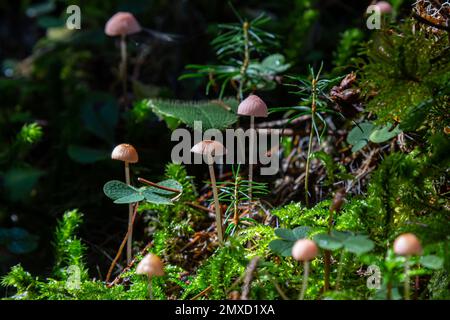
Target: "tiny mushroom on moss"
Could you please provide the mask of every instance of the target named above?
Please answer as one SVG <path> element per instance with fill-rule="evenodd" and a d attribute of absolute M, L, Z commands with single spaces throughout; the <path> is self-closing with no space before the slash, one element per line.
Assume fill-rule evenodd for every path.
<path fill-rule="evenodd" d="M 298 261 L 302 261 L 304 265 L 304 271 L 302 287 L 301 292 L 299 296 L 299 300 L 303 300 L 306 290 L 308 282 L 309 272 L 309 262 L 315 258 L 318 254 L 318 248 L 314 241 L 307 239 L 301 239 L 296 242 L 292 248 L 292 255 L 294 259 Z"/>
<path fill-rule="evenodd" d="M 136 150 L 132 145 L 124 143 L 116 146 L 112 152 L 111 157 L 114 161 L 115 160 L 123 161 L 125 165 L 125 176 L 126 184 L 129 185 L 131 184 L 129 163 L 137 163 L 139 159 L 138 154 Z M 129 234 L 127 242 L 127 261 L 128 265 L 131 261 L 132 251 L 132 225 L 133 209 L 133 205 L 129 203 L 129 219 L 128 226 Z"/>
<path fill-rule="evenodd" d="M 227 151 L 223 144 L 217 141 L 209 140 L 203 140 L 192 147 L 191 152 L 203 155 L 206 163 L 208 164 L 210 176 L 214 199 L 214 203 L 216 218 L 216 225 L 218 236 L 219 242 L 222 243 L 223 241 L 223 234 L 222 217 L 220 205 L 218 197 L 218 193 L 215 176 L 213 164 L 214 164 L 214 158 L 217 156 L 221 156 L 225 155 Z"/>
<path fill-rule="evenodd" d="M 148 284 L 149 296 L 151 300 L 153 298 L 151 281 L 152 277 L 157 276 L 164 276 L 164 265 L 161 259 L 155 254 L 149 253 L 139 263 L 136 268 L 136 273 L 140 275 L 146 275 L 148 278 Z"/>
<path fill-rule="evenodd" d="M 396 254 L 401 256 L 405 256 L 405 269 L 404 271 L 405 275 L 404 288 L 404 292 L 405 300 L 409 300 L 410 294 L 409 295 L 410 290 L 409 265 L 409 257 L 416 255 L 421 255 L 423 251 L 421 244 L 418 238 L 414 234 L 410 233 L 406 233 L 399 236 L 395 239 L 393 247 Z"/>
<path fill-rule="evenodd" d="M 251 131 L 249 145 L 250 148 L 249 153 L 249 201 L 252 202 L 252 192 L 253 170 L 253 165 L 255 161 L 254 149 L 255 147 L 255 140 L 254 117 L 268 117 L 268 109 L 266 104 L 261 98 L 256 95 L 250 95 L 239 104 L 237 112 L 237 115 L 250 116 L 250 129 Z"/>

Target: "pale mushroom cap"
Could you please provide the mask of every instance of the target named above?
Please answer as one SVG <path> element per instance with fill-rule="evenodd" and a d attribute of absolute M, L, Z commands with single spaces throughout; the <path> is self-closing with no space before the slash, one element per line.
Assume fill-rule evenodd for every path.
<path fill-rule="evenodd" d="M 266 103 L 260 98 L 255 95 L 251 95 L 246 98 L 246 99 L 242 101 L 238 107 L 238 109 L 237 114 L 241 115 L 259 117 L 267 117 L 268 115 L 268 111 Z"/>
<path fill-rule="evenodd" d="M 204 155 L 216 156 L 220 156 L 225 155 L 227 151 L 223 144 L 217 141 L 211 140 L 203 140 L 192 147 L 191 152 Z"/>
<path fill-rule="evenodd" d="M 420 255 L 422 252 L 422 247 L 419 240 L 414 234 L 410 233 L 406 233 L 397 237 L 394 242 L 394 252 L 398 255 L 406 256 L 411 255 Z"/>
<path fill-rule="evenodd" d="M 164 267 L 163 263 L 159 257 L 154 254 L 150 253 L 145 256 L 140 262 L 137 266 L 136 271 L 137 274 L 141 274 L 149 276 L 163 276 L 164 274 Z"/>
<path fill-rule="evenodd" d="M 136 19 L 131 13 L 127 12 L 118 12 L 111 17 L 108 21 L 105 26 L 105 32 L 108 36 L 112 36 L 127 35 L 137 33 L 141 31 L 142 29 L 140 25 Z"/>
<path fill-rule="evenodd" d="M 381 13 L 391 13 L 392 11 L 392 7 L 390 3 L 386 1 L 380 1 L 376 3 L 376 5 L 380 10 Z"/>
<path fill-rule="evenodd" d="M 121 144 L 117 146 L 116 146 L 112 152 L 111 157 L 112 159 L 117 160 L 118 160 L 130 163 L 135 163 L 139 160 L 137 151 L 136 150 L 132 145 L 128 144 Z"/>
<path fill-rule="evenodd" d="M 297 241 L 294 245 L 292 249 L 292 255 L 296 261 L 309 261 L 313 259 L 317 256 L 318 252 L 318 248 L 314 241 L 307 239 L 302 239 Z"/>

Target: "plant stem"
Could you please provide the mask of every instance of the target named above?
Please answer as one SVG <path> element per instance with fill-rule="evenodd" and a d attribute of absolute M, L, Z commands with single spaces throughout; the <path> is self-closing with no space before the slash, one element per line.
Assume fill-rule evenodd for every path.
<path fill-rule="evenodd" d="M 246 79 L 245 79 L 250 60 L 249 43 L 249 29 L 250 25 L 247 21 L 245 22 L 244 22 L 242 27 L 243 31 L 244 39 L 244 57 L 242 66 L 240 72 L 240 78 L 238 93 L 238 101 L 242 101 L 243 99 L 243 90 Z"/>
<path fill-rule="evenodd" d="M 149 299 L 152 300 L 153 300 L 153 294 L 152 281 L 152 277 L 150 276 L 148 276 L 148 287 Z"/>
<path fill-rule="evenodd" d="M 404 269 L 405 276 L 404 287 L 404 299 L 406 300 L 410 300 L 410 286 L 409 267 L 409 259 L 410 258 L 406 257 Z"/>
<path fill-rule="evenodd" d="M 249 173 L 248 180 L 249 178 L 248 186 L 249 206 L 252 201 L 252 189 L 253 173 L 254 151 L 255 145 L 254 147 L 255 141 L 255 137 L 254 120 L 254 116 L 251 116 L 250 119 L 251 121 L 250 126 L 251 134 L 250 132 L 249 147 Z"/>
<path fill-rule="evenodd" d="M 133 208 L 131 202 L 128 206 L 129 211 L 128 220 L 128 230 L 127 251 L 127 264 L 131 263 L 132 253 L 132 228 L 133 212 Z M 129 163 L 125 161 L 125 175 L 126 183 L 127 185 L 131 185 L 130 172 Z"/>
<path fill-rule="evenodd" d="M 107 274 L 105 282 L 109 282 L 110 277 L 115 266 L 122 253 L 124 246 L 125 248 L 125 244 L 126 244 L 130 234 L 130 228 L 129 228 L 123 240 L 115 257 L 113 261 L 112 262 Z M 138 203 L 135 203 L 135 206 L 133 214 L 132 223 L 133 225 L 136 216 L 138 207 Z"/>
<path fill-rule="evenodd" d="M 304 300 L 304 296 L 307 288 L 309 273 L 309 261 L 304 261 L 304 272 L 302 284 L 302 288 L 299 296 L 299 300 Z"/>
<path fill-rule="evenodd" d="M 345 254 L 346 253 L 344 249 L 342 249 L 340 257 L 338 269 L 337 274 L 336 287 L 336 291 L 340 291 L 341 289 L 341 283 L 342 279 L 344 262 Z"/>
<path fill-rule="evenodd" d="M 324 253 L 324 287 L 323 292 L 325 292 L 329 290 L 330 286 L 330 279 L 331 259 L 331 254 L 330 250 L 325 250 Z"/>
<path fill-rule="evenodd" d="M 239 189 L 240 178 L 241 177 L 237 176 L 235 181 L 234 190 L 234 213 L 233 222 L 236 226 L 236 228 L 239 223 L 238 201 L 238 199 L 239 193 L 238 195 Z"/>
<path fill-rule="evenodd" d="M 126 106 L 128 104 L 127 89 L 127 47 L 126 36 L 125 34 L 121 36 L 120 44 L 121 56 L 120 75 L 122 82 L 123 98 Z"/>
<path fill-rule="evenodd" d="M 311 116 L 311 126 L 308 147 L 307 155 L 307 159 L 305 171 L 305 186 L 304 184 L 305 192 L 305 201 L 307 208 L 309 205 L 309 180 L 310 162 L 310 158 L 312 149 L 312 145 L 314 132 L 314 125 L 315 121 L 314 118 L 316 110 L 316 86 L 317 80 L 313 78 L 312 83 L 312 93 Z"/>
<path fill-rule="evenodd" d="M 208 165 L 210 175 L 213 193 L 215 206 L 216 220 L 216 225 L 218 236 L 219 242 L 223 244 L 223 236 L 222 221 L 221 210 L 219 201 L 217 188 L 214 170 L 212 163 Z"/>
<path fill-rule="evenodd" d="M 167 191 L 177 193 L 181 193 L 181 191 L 180 190 L 167 187 L 159 185 L 155 183 L 139 177 L 138 180 L 140 182 L 142 182 L 149 185 L 150 186 L 161 189 Z"/>

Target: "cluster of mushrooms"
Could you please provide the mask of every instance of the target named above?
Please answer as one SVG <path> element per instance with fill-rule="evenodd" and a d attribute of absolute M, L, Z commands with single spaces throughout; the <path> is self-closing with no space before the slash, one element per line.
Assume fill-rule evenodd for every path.
<path fill-rule="evenodd" d="M 393 249 L 395 254 L 405 257 L 405 268 L 404 273 L 405 277 L 404 282 L 404 300 L 410 300 L 410 289 L 409 266 L 409 259 L 411 256 L 422 255 L 423 250 L 419 240 L 413 233 L 406 233 L 397 237 L 394 242 Z M 314 259 L 318 255 L 319 251 L 317 246 L 314 241 L 307 239 L 299 239 L 294 245 L 292 249 L 292 255 L 295 260 L 303 262 L 304 271 L 302 288 L 298 299 L 303 301 L 307 286 L 309 274 L 310 261 Z"/>
<path fill-rule="evenodd" d="M 125 12 L 119 12 L 110 18 L 105 27 L 105 33 L 111 37 L 120 36 L 120 50 L 121 56 L 120 73 L 125 100 L 127 93 L 127 47 L 126 36 L 143 31 L 142 27 L 131 13 Z M 214 170 L 214 164 L 217 158 L 225 155 L 228 151 L 223 144 L 218 141 L 210 140 L 203 140 L 192 147 L 191 152 L 202 155 L 205 162 L 208 166 L 213 193 L 217 235 L 220 244 L 224 242 L 222 215 Z M 252 190 L 255 138 L 254 117 L 267 117 L 268 113 L 267 106 L 263 100 L 255 95 L 251 94 L 239 104 L 237 115 L 250 116 L 250 130 L 249 173 L 248 177 L 249 183 L 249 201 L 252 202 Z M 303 281 L 299 299 L 303 301 L 307 287 L 311 261 L 318 255 L 319 249 L 314 241 L 307 239 L 299 239 L 292 248 L 292 255 L 294 259 L 303 263 Z M 422 254 L 422 247 L 416 236 L 410 233 L 406 233 L 399 236 L 394 243 L 394 252 L 398 255 L 405 257 L 405 272 L 404 291 L 405 299 L 409 299 L 409 270 L 408 257 Z M 151 281 L 154 276 L 164 276 L 164 265 L 161 259 L 150 252 L 141 260 L 136 269 L 136 273 L 148 277 L 149 298 L 152 299 L 152 288 Z M 130 173 L 130 164 L 137 163 L 139 159 L 136 149 L 131 144 L 119 144 L 113 151 L 111 155 L 112 159 L 124 162 L 125 170 L 125 182 L 129 185 L 131 184 Z M 127 263 L 130 264 L 132 256 L 132 227 L 133 205 L 129 204 L 128 234 L 127 245 Z M 392 9 L 387 2 L 381 1 L 376 4 L 382 13 L 389 13 Z"/>

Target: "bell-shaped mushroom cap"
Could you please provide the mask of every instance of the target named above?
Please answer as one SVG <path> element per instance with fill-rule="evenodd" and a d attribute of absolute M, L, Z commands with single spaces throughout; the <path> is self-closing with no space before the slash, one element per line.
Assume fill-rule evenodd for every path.
<path fill-rule="evenodd" d="M 117 160 L 118 160 L 130 163 L 134 163 L 138 162 L 138 154 L 136 150 L 132 145 L 128 144 L 121 144 L 117 146 L 116 146 L 112 152 L 111 157 L 112 159 Z"/>
<path fill-rule="evenodd" d="M 313 259 L 317 256 L 318 252 L 318 248 L 314 241 L 307 239 L 299 239 L 294 245 L 292 249 L 292 255 L 296 261 L 309 261 Z"/>
<path fill-rule="evenodd" d="M 392 7 L 390 3 L 386 1 L 380 1 L 375 4 L 379 9 L 381 13 L 383 13 L 387 14 L 392 12 Z"/>
<path fill-rule="evenodd" d="M 246 99 L 242 101 L 238 107 L 238 109 L 237 114 L 241 115 L 259 117 L 267 117 L 268 113 L 267 105 L 265 103 L 262 99 L 255 95 L 251 95 L 246 98 Z"/>
<path fill-rule="evenodd" d="M 163 276 L 164 274 L 164 267 L 163 263 L 159 257 L 154 254 L 150 253 L 145 256 L 140 262 L 137 266 L 136 271 L 137 274 L 142 274 L 150 276 Z"/>
<path fill-rule="evenodd" d="M 191 152 L 204 155 L 215 156 L 220 156 L 225 155 L 227 151 L 223 144 L 217 141 L 211 140 L 203 140 L 192 147 Z"/>
<path fill-rule="evenodd" d="M 422 247 L 419 240 L 414 234 L 410 233 L 406 233 L 397 237 L 394 242 L 394 252 L 398 255 L 406 256 L 411 255 L 418 255 L 422 254 Z"/>
<path fill-rule="evenodd" d="M 111 17 L 106 24 L 105 28 L 105 32 L 108 36 L 112 36 L 127 35 L 137 33 L 141 31 L 142 29 L 140 25 L 136 19 L 131 13 L 127 12 L 118 12 Z"/>

